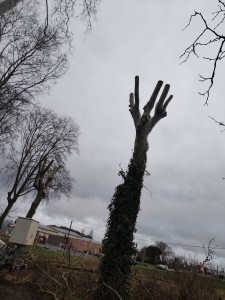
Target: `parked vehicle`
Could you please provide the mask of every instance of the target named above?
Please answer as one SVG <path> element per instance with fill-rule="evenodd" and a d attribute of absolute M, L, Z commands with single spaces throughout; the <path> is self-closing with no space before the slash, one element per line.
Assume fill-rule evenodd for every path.
<path fill-rule="evenodd" d="M 160 264 L 156 266 L 157 269 L 166 270 L 168 270 L 168 267 L 169 266 Z"/>
<path fill-rule="evenodd" d="M 46 243 L 43 247 L 43 248 L 48 249 L 50 249 L 49 245 L 47 244 Z"/>

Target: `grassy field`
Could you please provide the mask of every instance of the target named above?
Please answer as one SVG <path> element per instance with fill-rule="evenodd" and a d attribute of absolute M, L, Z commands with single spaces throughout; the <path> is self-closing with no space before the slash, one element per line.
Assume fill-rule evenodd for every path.
<path fill-rule="evenodd" d="M 86 258 L 81 256 L 71 256 L 62 253 L 49 250 L 37 245 L 30 247 L 25 247 L 20 257 L 28 264 L 28 269 L 10 272 L 4 269 L 0 274 L 0 300 L 9 299 L 11 300 L 16 299 L 38 299 L 71 300 L 92 299 L 93 294 L 98 285 L 98 271 L 99 259 L 95 257 Z M 133 267 L 131 280 L 132 282 L 132 295 L 131 299 L 144 300 L 202 300 L 225 300 L 225 281 L 215 278 L 200 276 L 202 275 L 195 276 L 195 274 L 175 271 L 168 271 L 158 270 L 153 266 L 141 266 L 137 265 Z M 13 298 L 12 293 L 18 293 L 23 298 Z M 11 299 L 7 293 L 7 287 L 11 294 Z"/>

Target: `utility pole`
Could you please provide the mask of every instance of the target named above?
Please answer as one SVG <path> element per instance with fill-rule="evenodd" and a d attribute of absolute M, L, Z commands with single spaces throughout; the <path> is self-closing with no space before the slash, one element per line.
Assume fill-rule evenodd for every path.
<path fill-rule="evenodd" d="M 70 227 L 68 233 L 68 239 L 67 237 L 68 245 L 68 252 L 69 258 L 68 256 L 69 260 L 69 268 L 71 264 L 70 250 L 69 237 L 72 225 L 73 221 L 71 219 Z"/>
<path fill-rule="evenodd" d="M 64 251 L 63 256 L 67 247 L 68 250 L 68 261 L 69 265 L 70 279 L 71 277 L 71 264 L 70 249 L 69 237 L 73 221 L 71 220 L 70 226 L 68 232 L 66 239 L 66 242 Z M 66 299 L 65 298 L 66 292 L 68 288 L 68 281 L 67 284 L 65 287 L 64 292 L 62 298 L 62 300 Z"/>
<path fill-rule="evenodd" d="M 68 232 L 66 239 L 65 247 L 64 251 L 63 255 L 64 254 L 66 249 L 70 250 L 69 249 L 69 236 L 70 234 L 73 221 L 71 220 L 70 226 Z M 70 251 L 68 251 L 69 255 L 69 262 L 70 260 Z"/>

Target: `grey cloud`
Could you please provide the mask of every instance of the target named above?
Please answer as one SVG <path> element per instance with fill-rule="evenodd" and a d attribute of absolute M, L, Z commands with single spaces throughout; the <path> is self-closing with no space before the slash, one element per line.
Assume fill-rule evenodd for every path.
<path fill-rule="evenodd" d="M 148 190 L 143 189 L 140 214 L 137 223 L 137 236 L 150 240 L 161 240 L 184 244 L 190 243 L 196 245 L 206 242 L 208 238 L 216 236 L 219 243 L 224 244 L 223 223 L 225 207 L 224 197 L 225 157 L 224 135 L 208 116 L 211 115 L 221 121 L 225 121 L 224 87 L 221 81 L 223 77 L 223 70 L 219 68 L 209 107 L 203 106 L 204 100 L 197 93 L 204 88 L 198 81 L 198 73 L 203 72 L 209 73 L 209 67 L 195 58 L 180 66 L 179 56 L 195 36 L 200 22 L 196 20 L 195 25 L 183 31 L 180 30 L 187 24 L 190 15 L 194 10 L 215 11 L 216 4 L 202 0 L 194 1 L 128 1 L 119 2 L 111 0 L 102 2 L 98 17 L 99 21 L 93 26 L 93 30 L 84 41 L 78 38 L 82 31 L 81 26 L 74 26 L 75 46 L 74 56 L 71 60 L 70 69 L 67 74 L 52 90 L 50 96 L 46 96 L 42 104 L 52 108 L 58 113 L 71 115 L 81 127 L 80 155 L 73 155 L 68 161 L 68 166 L 76 180 L 71 201 L 54 202 L 40 208 L 36 216 L 46 224 L 53 221 L 60 222 L 68 222 L 72 219 L 98 230 L 97 237 L 101 240 L 108 215 L 107 206 L 117 185 L 122 179 L 118 177 L 119 163 L 125 170 L 132 153 L 135 132 L 128 108 L 129 93 L 134 89 L 134 75 L 140 75 L 140 88 L 141 108 L 145 105 L 158 79 L 171 84 L 171 92 L 175 95 L 168 108 L 168 116 L 155 127 L 149 138 L 148 169 L 152 176 L 145 178 L 145 185 L 152 193 L 152 199 Z"/>

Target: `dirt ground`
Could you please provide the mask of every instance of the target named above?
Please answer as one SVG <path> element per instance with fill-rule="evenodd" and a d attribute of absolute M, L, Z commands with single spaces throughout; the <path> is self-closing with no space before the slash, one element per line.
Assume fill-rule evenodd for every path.
<path fill-rule="evenodd" d="M 36 247 L 32 248 L 34 253 L 27 252 L 21 253 L 21 259 L 23 259 L 28 267 L 27 269 L 10 271 L 6 269 L 2 269 L 0 273 L 0 300 L 50 300 L 54 299 L 75 300 L 82 299 L 89 300 L 93 299 L 93 293 L 97 287 L 98 271 L 98 267 L 99 261 L 94 258 L 71 257 L 63 256 L 58 253 Z M 151 266 L 146 267 L 140 266 L 133 267 L 132 282 L 132 299 L 138 299 L 145 300 L 154 299 L 158 300 L 203 299 L 212 300 L 225 299 L 225 283 L 221 280 L 199 276 L 193 281 L 193 274 L 182 272 L 169 272 L 158 270 Z M 188 295 L 181 296 L 188 290 Z"/>
<path fill-rule="evenodd" d="M 4 280 L 0 280 L 0 299 L 3 300 L 41 300 L 43 299 L 37 292 L 33 290 L 31 291 L 30 287 L 25 285 L 19 285 L 15 283 L 11 283 L 9 282 Z"/>
<path fill-rule="evenodd" d="M 27 278 L 29 278 L 32 271 L 33 270 L 25 269 L 11 272 L 7 271 L 9 270 L 3 269 L 0 274 L 0 299 L 3 300 L 43 300 L 43 298 L 38 289 L 38 288 L 27 283 Z"/>

